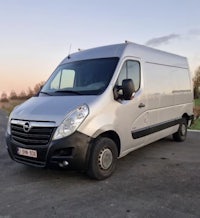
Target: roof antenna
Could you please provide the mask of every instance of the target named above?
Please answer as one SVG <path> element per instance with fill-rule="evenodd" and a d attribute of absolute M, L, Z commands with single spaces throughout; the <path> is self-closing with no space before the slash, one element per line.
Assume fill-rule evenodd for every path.
<path fill-rule="evenodd" d="M 131 41 L 125 40 L 125 43 L 133 43 Z"/>
<path fill-rule="evenodd" d="M 71 49 L 72 45 L 70 44 L 69 48 L 68 57 L 66 58 L 70 59 L 71 58 L 70 53 L 71 53 Z"/>

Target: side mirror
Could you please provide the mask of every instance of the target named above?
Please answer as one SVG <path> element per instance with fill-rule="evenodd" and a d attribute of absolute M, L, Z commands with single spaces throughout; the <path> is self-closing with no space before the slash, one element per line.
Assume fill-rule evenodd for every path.
<path fill-rule="evenodd" d="M 132 96 L 132 95 L 135 91 L 135 89 L 134 84 L 132 79 L 124 79 L 122 82 L 122 86 L 123 96 L 124 100 L 130 100 Z"/>

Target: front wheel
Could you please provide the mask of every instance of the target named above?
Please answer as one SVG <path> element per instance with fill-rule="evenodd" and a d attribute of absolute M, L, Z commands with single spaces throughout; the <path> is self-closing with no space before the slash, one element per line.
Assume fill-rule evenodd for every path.
<path fill-rule="evenodd" d="M 182 120 L 179 126 L 179 128 L 177 132 L 173 134 L 173 137 L 175 141 L 181 142 L 185 140 L 187 135 L 187 122 L 186 118 L 182 118 Z"/>
<path fill-rule="evenodd" d="M 101 137 L 96 140 L 95 141 L 93 144 L 90 156 L 88 169 L 87 173 L 89 176 L 90 177 L 98 180 L 102 180 L 112 175 L 116 167 L 117 158 L 118 154 L 118 150 L 116 145 L 114 141 L 112 139 L 104 137 Z"/>

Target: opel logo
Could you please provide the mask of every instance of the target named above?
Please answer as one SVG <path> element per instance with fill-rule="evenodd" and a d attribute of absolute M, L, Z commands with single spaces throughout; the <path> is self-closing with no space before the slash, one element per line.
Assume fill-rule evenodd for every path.
<path fill-rule="evenodd" d="M 23 129 L 25 133 L 26 131 L 26 133 L 30 131 L 31 127 L 30 122 L 26 122 L 25 124 L 24 122 Z"/>

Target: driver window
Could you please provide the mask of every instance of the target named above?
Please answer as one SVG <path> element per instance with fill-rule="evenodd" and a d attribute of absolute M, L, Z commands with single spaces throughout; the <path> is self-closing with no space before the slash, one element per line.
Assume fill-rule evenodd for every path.
<path fill-rule="evenodd" d="M 122 85 L 122 81 L 125 79 L 132 79 L 135 87 L 136 92 L 140 87 L 140 65 L 138 61 L 126 60 L 128 61 L 125 61 L 121 69 L 117 82 L 117 83 L 120 87 Z"/>

